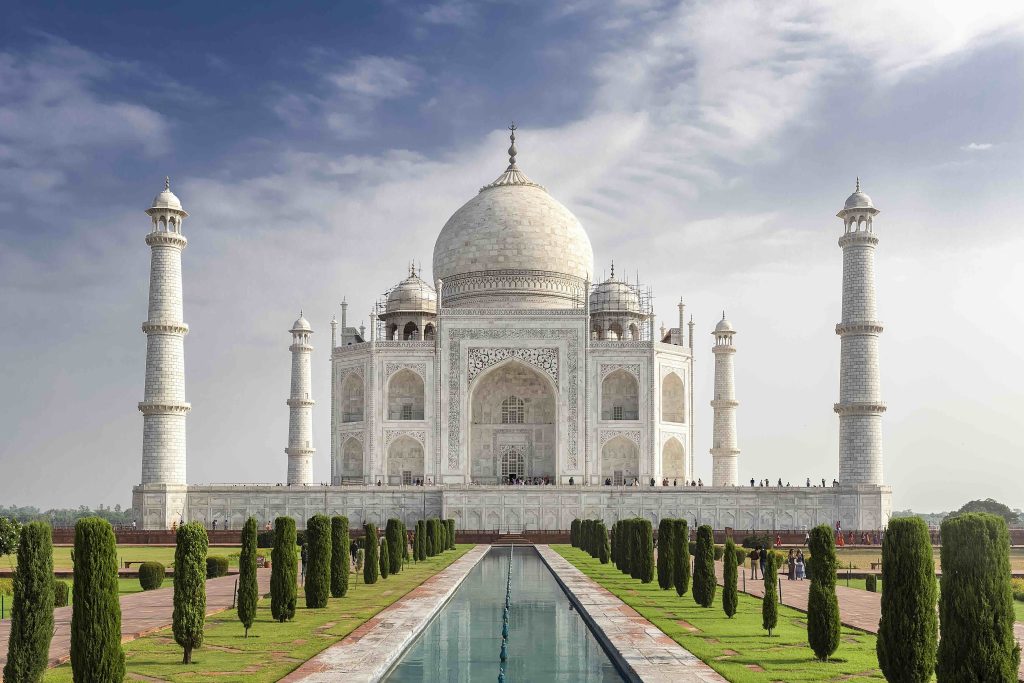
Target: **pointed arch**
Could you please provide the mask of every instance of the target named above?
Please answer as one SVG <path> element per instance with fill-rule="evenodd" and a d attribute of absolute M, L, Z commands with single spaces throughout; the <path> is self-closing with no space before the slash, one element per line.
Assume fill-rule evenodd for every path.
<path fill-rule="evenodd" d="M 388 448 L 387 455 L 387 467 L 388 483 L 394 485 L 402 484 L 409 485 L 424 479 L 424 449 L 420 442 L 408 436 L 401 436 L 393 441 Z"/>
<path fill-rule="evenodd" d="M 335 469 L 336 484 L 340 484 L 346 481 L 362 481 L 364 473 L 363 468 L 363 446 L 360 440 L 350 436 L 343 442 L 339 459 Z"/>
<path fill-rule="evenodd" d="M 618 369 L 608 374 L 601 383 L 601 420 L 639 420 L 639 383 L 634 375 L 624 369 Z"/>
<path fill-rule="evenodd" d="M 662 421 L 673 423 L 686 423 L 685 384 L 679 375 L 675 372 L 671 372 L 662 379 L 661 399 Z"/>
<path fill-rule="evenodd" d="M 602 481 L 609 480 L 615 485 L 629 484 L 639 476 L 640 457 L 638 444 L 623 436 L 616 436 L 608 441 L 601 449 L 601 465 L 600 469 Z"/>
<path fill-rule="evenodd" d="M 388 420 L 424 420 L 424 382 L 421 376 L 410 369 L 406 368 L 394 373 L 389 379 L 387 384 L 388 398 Z"/>
<path fill-rule="evenodd" d="M 672 480 L 678 480 L 680 486 L 686 480 L 685 455 L 685 449 L 682 443 L 675 437 L 671 437 L 664 444 L 662 450 L 662 477 L 668 479 L 672 484 Z"/>
<path fill-rule="evenodd" d="M 342 383 L 341 394 L 341 423 L 362 422 L 364 418 L 364 384 L 362 376 L 355 372 L 349 372 Z"/>

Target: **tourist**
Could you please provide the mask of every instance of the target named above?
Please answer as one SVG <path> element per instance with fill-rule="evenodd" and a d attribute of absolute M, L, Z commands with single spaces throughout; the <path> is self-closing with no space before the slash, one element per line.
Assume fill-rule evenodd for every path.
<path fill-rule="evenodd" d="M 796 556 L 794 548 L 790 548 L 787 559 L 788 565 L 788 580 L 796 580 Z"/>
<path fill-rule="evenodd" d="M 758 561 L 761 574 L 763 578 L 765 570 L 768 554 L 766 548 L 760 547 L 758 554 Z"/>
<path fill-rule="evenodd" d="M 301 568 L 301 576 L 304 580 L 306 572 L 307 563 L 308 557 L 308 550 L 307 546 L 304 542 L 301 546 L 300 554 Z"/>
<path fill-rule="evenodd" d="M 783 484 L 781 478 L 779 478 L 778 481 L 778 487 L 783 487 Z"/>
<path fill-rule="evenodd" d="M 376 486 L 381 487 L 382 485 L 382 480 L 378 478 L 377 483 L 376 481 Z"/>
<path fill-rule="evenodd" d="M 755 478 L 751 478 L 750 483 L 751 487 L 753 487 L 755 486 L 754 479 Z"/>
<path fill-rule="evenodd" d="M 215 532 L 217 529 L 217 521 L 215 518 L 212 523 L 212 528 Z"/>
<path fill-rule="evenodd" d="M 748 557 L 751 561 L 751 567 L 752 579 L 759 579 L 758 572 L 760 553 L 760 547 L 758 544 L 750 553 Z"/>
<path fill-rule="evenodd" d="M 135 520 L 132 520 L 131 524 L 131 528 L 133 532 L 134 531 L 137 529 L 137 525 Z"/>
<path fill-rule="evenodd" d="M 805 580 L 805 561 L 804 556 L 802 550 L 797 552 L 796 563 L 796 572 L 797 580 Z"/>
<path fill-rule="evenodd" d="M 806 487 L 810 488 L 811 486 L 811 481 L 809 477 L 807 477 L 806 482 Z"/>
<path fill-rule="evenodd" d="M 698 487 L 703 487 L 703 483 L 701 478 L 698 478 Z"/>
<path fill-rule="evenodd" d="M 574 479 L 571 475 L 568 482 L 570 486 L 573 486 L 574 484 Z"/>
<path fill-rule="evenodd" d="M 677 479 L 673 479 L 672 485 L 673 487 L 677 487 Z"/>
<path fill-rule="evenodd" d="M 782 545 L 781 535 L 777 534 L 775 538 L 775 547 L 781 547 Z"/>
<path fill-rule="evenodd" d="M 810 539 L 809 532 L 805 531 L 805 546 L 809 546 L 809 541 Z"/>
<path fill-rule="evenodd" d="M 667 478 L 663 478 L 662 485 L 663 487 L 667 487 L 668 485 L 668 480 Z"/>
<path fill-rule="evenodd" d="M 696 481 L 691 481 L 691 487 L 696 487 L 697 483 Z"/>
<path fill-rule="evenodd" d="M 612 482 L 610 478 L 606 478 L 604 482 L 604 485 L 609 486 L 613 483 Z"/>
<path fill-rule="evenodd" d="M 821 486 L 824 488 L 826 486 L 825 479 L 826 478 L 822 478 L 821 481 Z"/>

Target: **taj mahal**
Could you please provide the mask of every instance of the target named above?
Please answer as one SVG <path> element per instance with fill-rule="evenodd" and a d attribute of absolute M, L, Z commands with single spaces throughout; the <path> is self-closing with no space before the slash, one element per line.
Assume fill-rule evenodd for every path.
<path fill-rule="evenodd" d="M 838 480 L 836 486 L 756 487 L 738 480 L 737 396 L 734 375 L 739 335 L 725 315 L 699 338 L 680 298 L 677 326 L 656 328 L 651 289 L 627 277 L 594 278 L 594 255 L 587 232 L 573 213 L 519 168 L 513 125 L 507 168 L 454 213 L 436 237 L 430 281 L 413 265 L 396 268 L 397 283 L 372 308 L 369 326 L 350 323 L 347 301 L 330 321 L 329 370 L 319 359 L 313 373 L 314 327 L 302 313 L 291 326 L 291 391 L 286 401 L 290 417 L 280 485 L 187 483 L 184 340 L 189 328 L 184 321 L 181 267 L 187 213 L 168 182 L 149 207 L 151 263 L 144 400 L 141 482 L 133 490 L 133 505 L 143 528 L 160 529 L 192 519 L 238 529 L 249 515 L 263 522 L 283 514 L 294 517 L 301 528 L 313 513 L 346 514 L 353 526 L 400 516 L 408 525 L 423 517 L 453 518 L 462 530 L 565 530 L 576 517 L 604 519 L 682 517 L 720 529 L 790 530 L 840 522 L 844 529 L 875 530 L 885 525 L 891 512 L 891 489 L 882 482 L 882 415 L 874 277 L 876 208 L 859 183 L 841 210 L 842 312 L 836 332 L 840 339 Z M 713 408 L 711 472 L 696 471 L 694 457 L 694 401 L 708 400 Z M 312 410 L 319 391 L 330 397 L 330 452 L 321 456 L 312 438 Z M 694 366 L 714 375 L 714 396 L 694 396 Z M 313 481 L 313 461 L 329 457 L 331 482 Z M 821 461 L 831 461 L 828 445 L 823 443 Z"/>

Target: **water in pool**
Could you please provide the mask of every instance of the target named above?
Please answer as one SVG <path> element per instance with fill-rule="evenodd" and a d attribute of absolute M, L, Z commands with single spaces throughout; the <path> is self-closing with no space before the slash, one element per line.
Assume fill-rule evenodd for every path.
<path fill-rule="evenodd" d="M 623 679 L 543 562 L 532 547 L 516 547 L 512 556 L 512 597 L 509 621 L 508 658 L 505 668 L 505 680 L 509 683 L 569 682 L 574 683 L 619 682 Z M 453 596 L 383 680 L 389 683 L 498 681 L 502 623 L 510 548 L 492 548 L 469 574 Z"/>

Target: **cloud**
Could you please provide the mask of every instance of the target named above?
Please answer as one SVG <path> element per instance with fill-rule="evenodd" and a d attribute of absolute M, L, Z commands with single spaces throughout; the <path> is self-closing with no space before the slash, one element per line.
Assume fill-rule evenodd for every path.
<path fill-rule="evenodd" d="M 993 143 L 980 143 L 972 142 L 968 144 L 963 146 L 959 149 L 966 151 L 984 151 L 992 149 L 994 147 Z"/>
<path fill-rule="evenodd" d="M 424 24 L 436 26 L 451 26 L 466 27 L 475 23 L 478 18 L 477 8 L 471 3 L 464 0 L 446 0 L 442 2 L 430 4 L 418 12 L 418 20 Z"/>
<path fill-rule="evenodd" d="M 338 71 L 326 77 L 342 93 L 371 101 L 400 98 L 409 95 L 414 89 L 421 75 L 421 70 L 409 62 L 392 57 L 364 56 L 355 59 Z"/>

